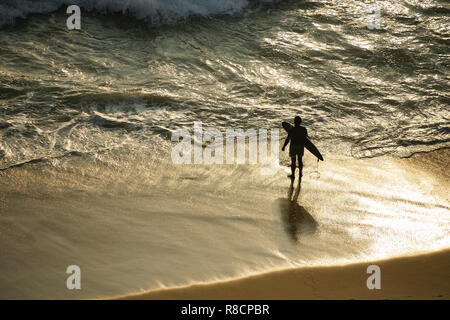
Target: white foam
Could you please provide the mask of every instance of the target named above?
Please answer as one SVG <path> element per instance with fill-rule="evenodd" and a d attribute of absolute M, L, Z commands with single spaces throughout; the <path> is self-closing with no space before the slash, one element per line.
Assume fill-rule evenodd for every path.
<path fill-rule="evenodd" d="M 129 0 L 125 1 L 121 0 L 44 0 L 39 1 L 33 0 L 4 0 L 0 5 L 0 27 L 7 25 L 12 24 L 16 18 L 26 18 L 29 14 L 36 13 L 48 13 L 56 10 L 62 6 L 67 5 L 79 5 L 82 9 L 89 10 L 97 10 L 104 13 L 130 13 L 139 19 L 148 19 L 151 23 L 172 22 L 191 15 L 201 15 L 206 16 L 220 14 L 232 14 L 240 11 L 249 4 L 249 0 Z M 277 2 L 275 0 L 258 0 L 258 2 L 265 3 Z"/>

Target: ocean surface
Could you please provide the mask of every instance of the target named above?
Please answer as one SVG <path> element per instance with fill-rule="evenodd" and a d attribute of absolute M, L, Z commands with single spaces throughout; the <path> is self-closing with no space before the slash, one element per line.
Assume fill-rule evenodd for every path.
<path fill-rule="evenodd" d="M 433 0 L 380 1 L 353 1 L 137 0 L 123 1 L 59 0 L 25 1 L 1 0 L 0 5 L 0 298 L 94 298 L 115 296 L 143 290 L 230 279 L 286 267 L 343 264 L 450 247 L 450 204 L 436 177 L 409 165 L 406 157 L 450 147 L 450 2 Z M 176 165 L 171 161 L 172 133 L 180 129 L 193 130 L 195 121 L 201 121 L 204 129 L 280 129 L 280 139 L 284 137 L 280 121 L 291 121 L 300 114 L 310 136 L 326 159 L 318 164 L 310 154 L 305 155 L 305 170 L 299 202 L 295 207 L 287 203 L 289 158 L 282 152 L 277 174 L 262 176 L 259 165 Z M 78 264 L 82 273 L 82 289 L 73 291 L 66 289 L 66 267 Z M 81 30 L 68 30 L 66 8 L 74 3 L 81 7 Z M 448 156 L 438 163 L 448 165 Z"/>

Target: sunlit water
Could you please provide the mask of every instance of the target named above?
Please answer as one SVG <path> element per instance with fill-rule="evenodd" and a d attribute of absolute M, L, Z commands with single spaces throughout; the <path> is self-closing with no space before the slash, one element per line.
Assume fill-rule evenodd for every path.
<path fill-rule="evenodd" d="M 98 2 L 70 1 L 82 5 L 82 31 L 67 31 L 65 9 L 57 10 L 64 1 L 45 1 L 22 8 L 10 0 L 0 6 L 0 168 L 0 297 L 67 298 L 116 296 L 138 290 L 231 278 L 292 266 L 340 264 L 449 247 L 450 215 L 447 196 L 434 190 L 442 182 L 396 158 L 449 146 L 449 65 L 448 46 L 449 6 L 443 1 L 380 1 L 381 28 L 372 30 L 367 29 L 368 4 L 360 1 L 302 1 L 262 5 L 254 0 L 247 8 L 244 1 L 172 1 L 129 1 L 127 9 L 121 1 Z M 308 154 L 298 207 L 287 204 L 286 154 L 282 155 L 278 173 L 264 176 L 257 165 L 178 166 L 171 163 L 171 132 L 181 128 L 192 131 L 194 121 L 202 121 L 205 129 L 280 128 L 281 120 L 291 120 L 300 113 L 311 136 L 327 160 L 319 165 Z M 83 274 L 82 291 L 68 291 L 65 286 L 67 265 L 80 265 Z"/>

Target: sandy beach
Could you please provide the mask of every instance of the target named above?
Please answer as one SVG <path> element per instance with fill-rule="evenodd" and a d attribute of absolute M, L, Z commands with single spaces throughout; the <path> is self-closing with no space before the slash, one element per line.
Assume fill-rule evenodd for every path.
<path fill-rule="evenodd" d="M 406 256 L 395 257 L 383 260 L 348 264 L 339 266 L 305 267 L 270 272 L 228 281 L 149 291 L 123 297 L 125 299 L 220 299 L 285 299 L 289 300 L 300 299 L 450 299 L 450 248 L 438 251 L 422 253 Z M 416 154 L 406 159 L 401 159 L 401 165 L 408 165 L 408 169 L 418 179 L 424 176 L 424 172 L 429 172 L 433 177 L 433 193 L 440 194 L 443 198 L 448 199 L 448 172 L 444 169 L 448 167 L 449 149 L 444 149 L 425 154 Z M 381 290 L 369 290 L 366 285 L 369 275 L 366 268 L 371 265 L 378 265 L 381 270 Z"/>
<path fill-rule="evenodd" d="M 122 297 L 122 299 L 192 299 L 196 300 L 233 299 L 291 300 L 300 299 L 450 299 L 450 248 L 439 252 L 372 262 L 352 264 L 343 266 L 334 266 L 292 269 L 273 272 L 219 283 L 195 285 L 186 287 L 158 290 Z M 374 264 L 381 268 L 381 290 L 369 290 L 366 285 L 367 278 L 371 275 L 366 273 L 367 267 Z"/>

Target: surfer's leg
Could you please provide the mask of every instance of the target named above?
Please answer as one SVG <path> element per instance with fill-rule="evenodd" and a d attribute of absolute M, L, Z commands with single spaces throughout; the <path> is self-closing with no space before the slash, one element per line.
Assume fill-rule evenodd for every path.
<path fill-rule="evenodd" d="M 303 164 L 302 161 L 302 155 L 298 155 L 298 161 L 299 175 L 300 180 L 302 177 Z"/>
<path fill-rule="evenodd" d="M 290 178 L 293 179 L 295 178 L 296 161 L 296 156 L 294 155 L 295 156 L 291 157 L 291 174 Z"/>

